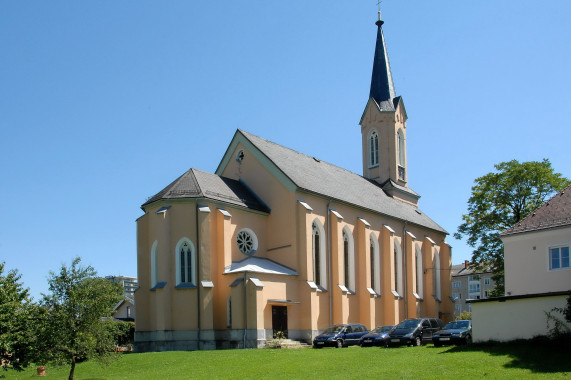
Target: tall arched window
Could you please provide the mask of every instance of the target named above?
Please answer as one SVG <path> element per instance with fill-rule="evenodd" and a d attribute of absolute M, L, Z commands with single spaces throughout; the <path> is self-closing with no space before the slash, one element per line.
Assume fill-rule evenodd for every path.
<path fill-rule="evenodd" d="M 185 284 L 196 284 L 195 255 L 194 244 L 187 238 L 182 238 L 178 243 L 175 250 L 176 262 L 176 285 Z"/>
<path fill-rule="evenodd" d="M 378 240 L 376 235 L 372 231 L 370 235 L 371 263 L 371 287 L 377 294 L 381 294 L 380 287 L 380 275 L 381 271 L 380 264 L 380 250 Z"/>
<path fill-rule="evenodd" d="M 324 229 L 322 225 L 317 218 L 312 224 L 312 251 L 313 273 L 313 280 L 315 284 L 322 287 L 326 288 L 326 269 L 325 246 L 325 233 Z"/>
<path fill-rule="evenodd" d="M 402 252 L 399 240 L 395 238 L 394 241 L 394 277 L 395 281 L 394 284 L 395 290 L 402 298 L 403 294 L 403 283 L 402 260 Z"/>
<path fill-rule="evenodd" d="M 434 276 L 433 282 L 434 280 L 435 297 L 439 300 L 441 300 L 441 280 L 440 278 L 441 274 L 440 263 L 439 253 L 437 249 L 435 247 L 434 252 Z"/>
<path fill-rule="evenodd" d="M 401 129 L 399 129 L 397 135 L 398 158 L 398 165 L 402 167 L 405 167 L 405 144 L 404 137 L 403 133 Z"/>
<path fill-rule="evenodd" d="M 417 295 L 421 298 L 423 298 L 423 273 L 422 252 L 419 245 L 417 243 L 416 246 L 415 252 L 416 274 L 416 289 Z"/>
<path fill-rule="evenodd" d="M 150 266 L 151 288 L 155 287 L 157 285 L 158 279 L 157 281 L 158 275 L 158 241 L 154 241 L 154 242 L 151 249 Z"/>
<path fill-rule="evenodd" d="M 372 131 L 370 135 L 369 136 L 369 166 L 375 166 L 379 164 L 379 148 L 378 150 L 379 142 L 378 134 L 376 131 Z"/>
<path fill-rule="evenodd" d="M 344 275 L 345 285 L 350 291 L 355 291 L 354 256 L 354 246 L 352 234 L 348 227 L 343 228 L 343 243 L 344 265 Z"/>

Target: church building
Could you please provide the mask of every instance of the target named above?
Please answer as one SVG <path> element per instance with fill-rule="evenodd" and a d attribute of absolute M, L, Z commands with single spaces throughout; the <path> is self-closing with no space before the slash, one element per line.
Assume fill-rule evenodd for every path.
<path fill-rule="evenodd" d="M 135 293 L 137 311 L 135 341 L 136 351 L 184 350 L 261 347 L 279 331 L 290 338 L 307 342 L 332 324 L 361 323 L 370 329 L 382 325 L 394 325 L 407 318 L 438 317 L 446 321 L 453 319 L 454 304 L 451 298 L 451 248 L 446 242 L 447 232 L 418 208 L 419 195 L 409 188 L 406 151 L 407 115 L 402 97 L 396 96 L 382 28 L 383 23 L 379 17 L 370 93 L 361 120 L 363 173 L 357 174 L 241 130 L 236 131 L 215 173 L 190 169 L 141 206 L 144 213 L 137 221 L 137 257 L 139 288 Z"/>

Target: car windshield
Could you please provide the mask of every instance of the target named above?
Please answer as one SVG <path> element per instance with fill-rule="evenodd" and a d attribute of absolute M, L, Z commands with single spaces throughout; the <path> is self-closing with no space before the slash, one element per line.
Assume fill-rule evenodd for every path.
<path fill-rule="evenodd" d="M 458 329 L 469 328 L 469 321 L 455 321 L 447 324 L 444 328 L 445 329 Z"/>
<path fill-rule="evenodd" d="M 381 330 L 379 332 L 383 333 L 387 333 L 391 331 L 394 327 L 395 326 L 383 326 L 379 328 L 377 328 Z"/>
<path fill-rule="evenodd" d="M 342 325 L 338 325 L 331 327 L 325 330 L 324 333 L 336 333 L 343 329 L 345 327 Z"/>
<path fill-rule="evenodd" d="M 397 328 L 402 329 L 408 329 L 415 328 L 419 325 L 420 321 L 418 320 L 405 320 L 398 325 Z"/>

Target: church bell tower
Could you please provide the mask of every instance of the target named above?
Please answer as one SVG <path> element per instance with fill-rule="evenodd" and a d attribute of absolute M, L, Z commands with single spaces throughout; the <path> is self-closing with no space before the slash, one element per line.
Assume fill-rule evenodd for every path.
<path fill-rule="evenodd" d="M 381 19 L 379 10 L 379 19 L 376 23 L 377 27 L 377 34 L 369 98 L 360 122 L 362 138 L 363 176 L 378 183 L 388 195 L 393 197 L 416 205 L 420 196 L 408 187 L 407 159 L 406 148 L 406 126 L 407 116 L 402 97 L 396 95 L 382 27 L 384 23 Z"/>

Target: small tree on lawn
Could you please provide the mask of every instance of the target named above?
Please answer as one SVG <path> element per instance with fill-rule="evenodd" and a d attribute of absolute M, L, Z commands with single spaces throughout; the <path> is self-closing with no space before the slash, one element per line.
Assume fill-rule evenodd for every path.
<path fill-rule="evenodd" d="M 70 365 L 69 379 L 73 380 L 76 363 L 80 360 L 95 358 L 103 360 L 111 355 L 114 350 L 114 341 L 112 335 L 102 319 L 110 316 L 114 306 L 122 299 L 123 290 L 121 285 L 96 276 L 96 271 L 90 266 L 84 267 L 80 265 L 81 259 L 77 258 L 72 261 L 71 267 L 63 266 L 58 274 L 51 272 L 48 279 L 50 295 L 43 295 L 42 303 L 46 311 L 45 321 L 38 331 L 43 349 L 38 352 L 38 360 L 48 361 Z"/>
<path fill-rule="evenodd" d="M 5 274 L 4 271 L 5 263 L 0 263 L 0 363 L 4 369 L 13 368 L 11 369 L 21 370 L 29 364 L 33 350 L 34 340 L 33 328 L 35 307 L 29 295 L 29 290 L 20 282 L 21 276 L 16 270 L 12 270 Z"/>

